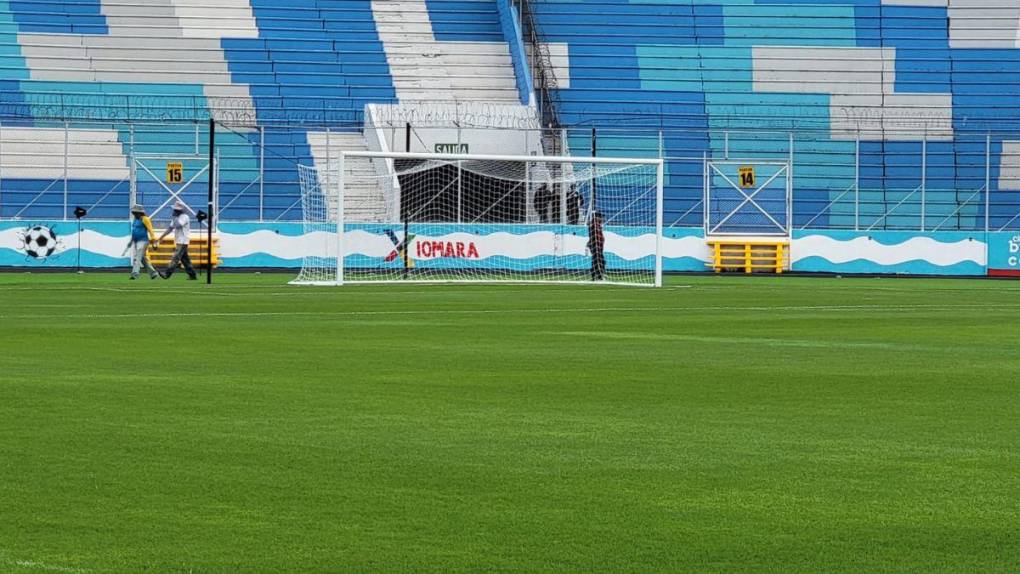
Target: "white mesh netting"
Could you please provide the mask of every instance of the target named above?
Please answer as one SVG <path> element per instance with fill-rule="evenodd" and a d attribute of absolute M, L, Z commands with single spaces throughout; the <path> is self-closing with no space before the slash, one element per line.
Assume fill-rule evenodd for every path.
<path fill-rule="evenodd" d="M 549 158 L 466 159 L 449 157 L 374 154 L 370 157 L 349 155 L 327 168 L 300 166 L 306 254 L 296 283 L 307 284 L 371 281 L 451 281 L 592 282 L 655 286 L 661 279 L 658 242 L 661 206 L 659 163 L 642 160 L 553 160 Z M 341 249 L 346 254 L 342 261 L 337 256 Z"/>

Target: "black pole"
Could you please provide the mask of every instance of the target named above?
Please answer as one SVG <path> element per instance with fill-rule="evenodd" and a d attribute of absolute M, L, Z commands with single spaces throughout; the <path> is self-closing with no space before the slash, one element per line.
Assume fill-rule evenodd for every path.
<path fill-rule="evenodd" d="M 403 276 L 406 278 L 409 268 L 409 264 L 408 251 L 410 246 L 408 241 L 409 235 L 409 229 L 408 212 L 406 204 L 406 199 L 402 190 L 401 197 L 401 209 L 404 221 L 403 246 L 402 258 L 403 260 Z M 412 128 L 410 122 L 407 121 L 405 131 L 405 151 L 409 153 L 411 145 Z"/>
<path fill-rule="evenodd" d="M 82 230 L 81 217 L 77 217 L 77 227 L 78 231 L 77 238 L 77 268 L 76 270 L 78 274 L 81 274 L 81 236 Z"/>
<path fill-rule="evenodd" d="M 207 223 L 207 243 L 206 247 L 207 253 L 207 284 L 212 284 L 213 266 L 213 243 L 212 230 L 216 214 L 213 209 L 214 201 L 215 171 L 216 167 L 215 162 L 215 137 L 216 131 L 214 118 L 210 118 L 209 129 L 209 170 L 208 179 L 207 212 L 208 216 Z"/>

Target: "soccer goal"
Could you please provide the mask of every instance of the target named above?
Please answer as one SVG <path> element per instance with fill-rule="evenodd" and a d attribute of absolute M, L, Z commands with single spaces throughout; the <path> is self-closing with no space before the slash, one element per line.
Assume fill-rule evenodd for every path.
<path fill-rule="evenodd" d="M 349 282 L 496 282 L 591 283 L 660 286 L 662 278 L 662 216 L 663 162 L 649 159 L 347 152 L 322 167 L 299 166 L 304 226 L 302 269 L 294 284 L 333 285 Z"/>

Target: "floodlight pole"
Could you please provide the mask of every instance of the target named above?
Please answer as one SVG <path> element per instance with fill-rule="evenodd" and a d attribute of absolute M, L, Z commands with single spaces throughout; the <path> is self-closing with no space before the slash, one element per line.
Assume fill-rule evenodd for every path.
<path fill-rule="evenodd" d="M 213 266 L 213 243 L 212 230 L 215 218 L 214 205 L 215 170 L 216 166 L 215 149 L 215 140 L 216 130 L 215 119 L 211 117 L 209 124 L 209 170 L 208 179 L 207 212 L 208 216 L 207 225 L 207 242 L 206 246 L 207 266 L 207 284 L 212 284 Z"/>

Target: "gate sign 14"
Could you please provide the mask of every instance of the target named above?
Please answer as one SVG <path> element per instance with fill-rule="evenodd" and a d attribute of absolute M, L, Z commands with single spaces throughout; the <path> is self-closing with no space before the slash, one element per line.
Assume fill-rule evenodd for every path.
<path fill-rule="evenodd" d="M 753 166 L 740 166 L 738 169 L 740 188 L 753 189 L 756 187 L 755 178 L 755 171 Z"/>
<path fill-rule="evenodd" d="M 166 165 L 166 180 L 168 184 L 179 184 L 183 182 L 183 162 L 168 162 Z"/>

